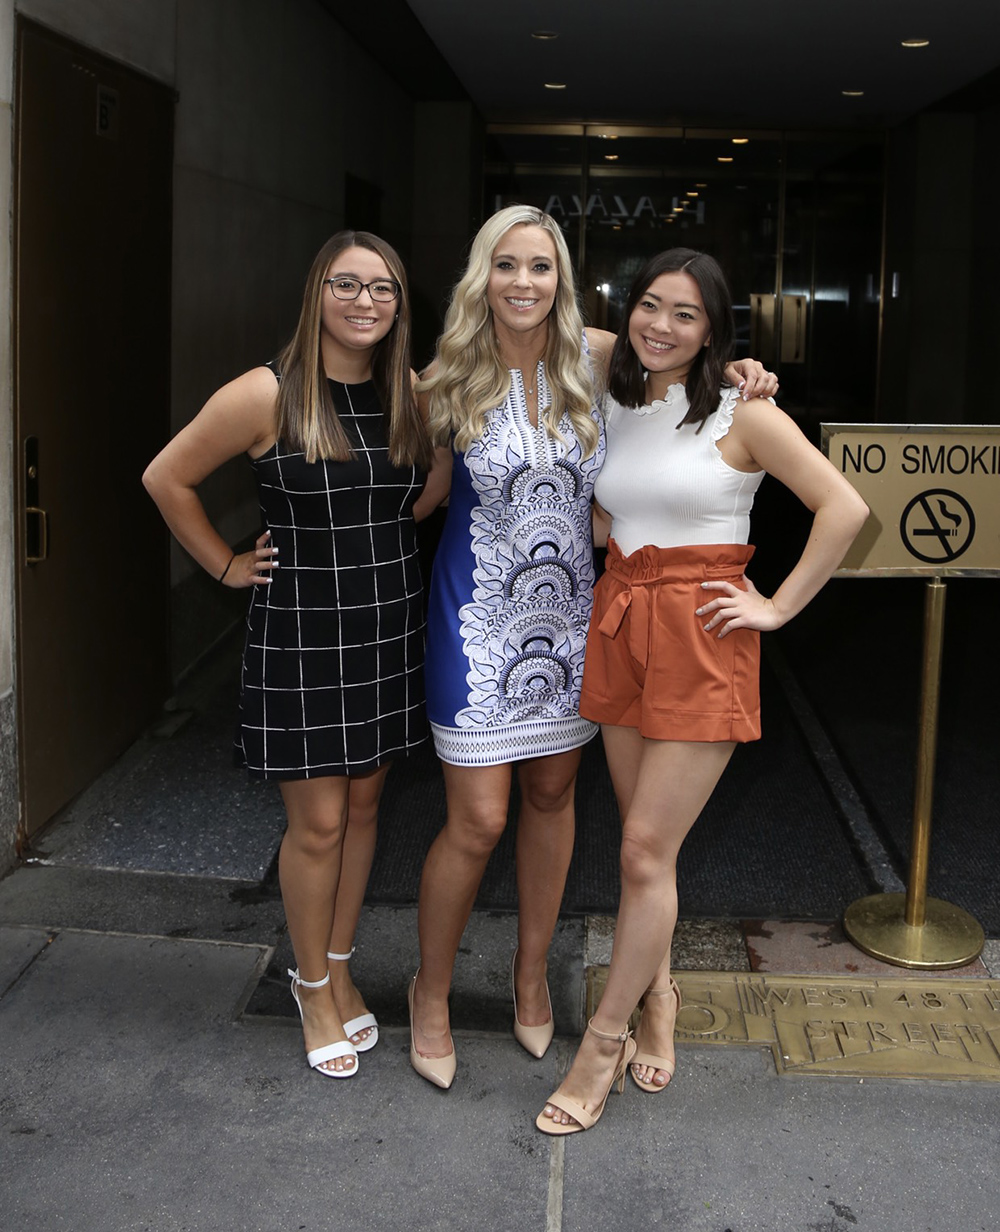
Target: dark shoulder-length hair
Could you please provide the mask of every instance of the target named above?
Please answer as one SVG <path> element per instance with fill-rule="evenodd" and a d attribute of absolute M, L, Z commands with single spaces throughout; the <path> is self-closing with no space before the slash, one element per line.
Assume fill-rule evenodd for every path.
<path fill-rule="evenodd" d="M 635 408 L 646 403 L 645 383 L 646 373 L 629 340 L 629 322 L 638 303 L 655 280 L 664 273 L 682 272 L 690 275 L 698 285 L 711 330 L 709 344 L 702 348 L 693 362 L 685 383 L 690 408 L 680 424 L 702 424 L 718 405 L 720 387 L 725 384 L 724 369 L 731 357 L 735 333 L 730 290 L 722 269 L 712 256 L 687 248 L 673 248 L 653 256 L 640 270 L 631 286 L 609 366 L 608 389 L 614 400 L 624 407 Z"/>
<path fill-rule="evenodd" d="M 331 237 L 316 254 L 307 276 L 299 320 L 293 336 L 276 359 L 280 378 L 277 400 L 276 436 L 293 449 L 301 449 L 310 463 L 319 459 L 344 461 L 354 454 L 334 406 L 324 367 L 321 344 L 321 320 L 324 283 L 331 265 L 341 253 L 354 246 L 378 254 L 401 289 L 395 302 L 396 318 L 388 333 L 374 345 L 372 360 L 372 380 L 384 409 L 390 460 L 394 465 L 418 464 L 427 468 L 433 453 L 413 393 L 410 363 L 411 308 L 406 273 L 399 255 L 385 240 L 367 231 L 344 230 Z"/>

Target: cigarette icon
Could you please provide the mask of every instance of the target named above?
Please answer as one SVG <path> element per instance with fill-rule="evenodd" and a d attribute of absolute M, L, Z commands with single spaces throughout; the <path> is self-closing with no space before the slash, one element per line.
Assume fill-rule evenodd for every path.
<path fill-rule="evenodd" d="M 954 525 L 950 529 L 939 525 L 924 529 L 914 529 L 913 536 L 921 536 L 954 537 L 958 535 L 962 519 L 960 514 L 951 513 L 943 500 L 937 499 L 937 504 L 942 518 L 946 519 Z"/>

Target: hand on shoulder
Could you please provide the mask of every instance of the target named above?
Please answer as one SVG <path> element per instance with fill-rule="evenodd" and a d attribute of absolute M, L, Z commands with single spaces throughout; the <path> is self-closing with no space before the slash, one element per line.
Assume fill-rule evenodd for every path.
<path fill-rule="evenodd" d="M 773 396 L 779 388 L 777 377 L 774 373 L 767 371 L 760 362 L 751 358 L 745 358 L 727 363 L 725 370 L 725 378 L 733 385 L 739 389 L 744 400 Z"/>
<path fill-rule="evenodd" d="M 606 375 L 617 336 L 609 331 L 588 326 L 584 328 L 589 350 L 596 367 L 602 375 Z"/>

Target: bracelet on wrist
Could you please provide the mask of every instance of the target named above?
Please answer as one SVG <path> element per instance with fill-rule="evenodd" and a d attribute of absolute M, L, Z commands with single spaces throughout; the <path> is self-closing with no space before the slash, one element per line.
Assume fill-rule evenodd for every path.
<path fill-rule="evenodd" d="M 230 568 L 237 553 L 234 552 L 222 573 L 218 579 L 219 583 L 222 583 Z"/>

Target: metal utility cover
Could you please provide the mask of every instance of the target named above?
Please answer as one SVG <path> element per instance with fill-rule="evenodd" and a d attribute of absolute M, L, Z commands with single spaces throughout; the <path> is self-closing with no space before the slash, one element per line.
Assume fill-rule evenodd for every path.
<path fill-rule="evenodd" d="M 677 1043 L 771 1046 L 778 1073 L 865 1078 L 882 1077 L 1000 1081 L 1000 982 L 993 980 L 914 977 L 859 978 L 767 975 L 748 973 L 689 972 L 674 974 L 684 997 L 676 1028 Z M 588 1013 L 593 1014 L 606 980 L 606 968 L 589 968 L 587 981 Z"/>

